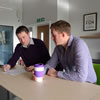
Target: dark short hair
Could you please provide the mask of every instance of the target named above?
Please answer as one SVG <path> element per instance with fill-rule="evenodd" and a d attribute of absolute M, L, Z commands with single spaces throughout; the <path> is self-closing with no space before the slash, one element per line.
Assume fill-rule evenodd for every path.
<path fill-rule="evenodd" d="M 67 22 L 63 20 L 60 20 L 54 23 L 52 23 L 50 28 L 53 29 L 54 29 L 59 32 L 65 32 L 69 35 L 71 35 L 71 25 Z"/>
<path fill-rule="evenodd" d="M 17 35 L 22 32 L 24 32 L 28 33 L 29 31 L 29 29 L 25 26 L 19 26 L 16 30 L 16 35 Z"/>

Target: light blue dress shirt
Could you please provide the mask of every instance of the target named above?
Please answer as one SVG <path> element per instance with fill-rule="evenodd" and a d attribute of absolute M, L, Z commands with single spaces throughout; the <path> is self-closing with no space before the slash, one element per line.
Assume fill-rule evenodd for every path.
<path fill-rule="evenodd" d="M 95 83 L 97 79 L 96 76 L 96 74 L 93 67 L 92 60 L 88 47 L 84 41 L 78 38 L 71 35 L 67 45 L 66 49 L 62 46 L 56 46 L 52 56 L 50 60 L 49 60 L 45 66 L 45 71 L 51 67 L 55 68 L 59 62 L 62 66 L 60 67 L 63 67 L 64 71 L 58 71 L 57 75 L 60 79 L 61 78 L 68 80 L 77 81 L 86 82 Z"/>

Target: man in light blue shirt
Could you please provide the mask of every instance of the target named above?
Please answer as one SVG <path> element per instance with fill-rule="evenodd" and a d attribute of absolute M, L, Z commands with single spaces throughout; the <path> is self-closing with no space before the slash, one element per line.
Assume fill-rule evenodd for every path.
<path fill-rule="evenodd" d="M 68 80 L 84 82 L 96 83 L 97 77 L 96 79 L 96 74 L 93 67 L 92 62 L 92 60 L 88 47 L 84 41 L 71 35 L 71 27 L 69 23 L 65 21 L 61 20 L 52 24 L 51 27 L 52 38 L 54 41 L 56 45 L 55 49 L 51 58 L 47 63 L 45 66 L 45 72 L 47 72 L 47 75 L 54 77 L 57 77 L 62 78 Z M 64 68 L 63 69 L 63 71 L 57 71 L 55 70 L 56 66 L 60 63 L 62 65 L 58 67 Z"/>

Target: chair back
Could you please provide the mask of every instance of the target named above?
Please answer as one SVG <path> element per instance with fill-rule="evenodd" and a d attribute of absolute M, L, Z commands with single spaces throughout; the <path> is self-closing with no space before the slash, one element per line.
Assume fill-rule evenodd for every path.
<path fill-rule="evenodd" d="M 97 80 L 96 84 L 99 85 L 100 85 L 100 64 L 96 64 L 94 63 L 93 65 L 97 76 Z"/>

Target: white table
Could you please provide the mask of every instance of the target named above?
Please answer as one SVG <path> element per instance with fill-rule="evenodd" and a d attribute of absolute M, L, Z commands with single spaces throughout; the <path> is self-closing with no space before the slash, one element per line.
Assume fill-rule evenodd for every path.
<path fill-rule="evenodd" d="M 0 71 L 0 85 L 2 86 L 9 91 L 23 100 L 100 100 L 100 86 L 98 86 L 94 84 L 88 83 L 76 82 L 60 79 L 47 76 L 44 77 L 44 81 L 41 83 L 36 82 L 32 80 L 32 74 L 30 72 L 26 72 L 22 74 L 15 76 L 13 76 L 2 73 L 2 71 Z"/>

